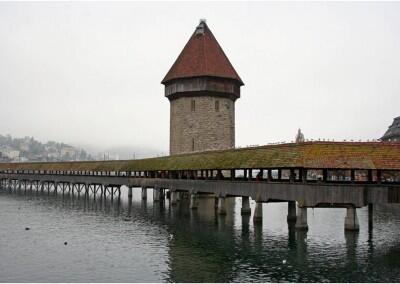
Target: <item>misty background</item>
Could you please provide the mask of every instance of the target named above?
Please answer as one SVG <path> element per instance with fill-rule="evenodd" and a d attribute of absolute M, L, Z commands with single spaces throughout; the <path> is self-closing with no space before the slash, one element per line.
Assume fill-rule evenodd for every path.
<path fill-rule="evenodd" d="M 164 87 L 160 83 L 190 37 L 201 18 L 207 19 L 207 23 L 245 84 L 242 88 L 242 96 L 236 103 L 236 146 L 243 146 L 293 140 L 299 127 L 308 139 L 363 140 L 380 138 L 395 117 L 400 115 L 400 2 L 290 2 L 111 2 L 28 2 L 0 2 L 0 134 L 18 137 L 29 136 L 44 142 L 51 140 L 82 147 L 89 151 L 115 151 L 122 158 L 167 155 L 169 146 L 169 102 L 164 96 Z"/>

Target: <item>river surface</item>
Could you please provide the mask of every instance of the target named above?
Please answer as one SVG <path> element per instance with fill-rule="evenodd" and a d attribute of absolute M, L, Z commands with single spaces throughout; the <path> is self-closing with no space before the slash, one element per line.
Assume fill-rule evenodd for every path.
<path fill-rule="evenodd" d="M 367 208 L 358 209 L 360 233 L 344 233 L 345 209 L 308 209 L 309 232 L 298 232 L 286 222 L 287 203 L 263 204 L 263 225 L 254 225 L 249 217 L 240 217 L 241 198 L 231 198 L 228 204 L 228 214 L 223 217 L 217 215 L 214 209 L 214 198 L 201 198 L 198 210 L 189 210 L 188 201 L 184 200 L 177 206 L 170 207 L 169 202 L 152 204 L 152 190 L 148 190 L 148 201 L 142 202 L 139 189 L 134 189 L 132 208 L 128 206 L 127 189 L 123 187 L 121 201 L 87 200 L 82 196 L 60 195 L 41 193 L 0 191 L 0 282 L 271 282 L 400 282 L 400 209 L 375 207 L 373 231 L 368 230 Z M 130 210 L 132 218 L 126 218 Z M 254 210 L 254 201 L 250 202 Z"/>

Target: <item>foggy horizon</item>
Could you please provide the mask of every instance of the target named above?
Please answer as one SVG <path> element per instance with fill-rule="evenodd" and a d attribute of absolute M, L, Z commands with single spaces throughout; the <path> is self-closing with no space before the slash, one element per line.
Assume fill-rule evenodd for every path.
<path fill-rule="evenodd" d="M 9 3 L 1 2 L 0 7 L 0 36 L 3 40 L 0 50 L 0 102 L 3 107 L 0 113 L 0 134 L 16 137 L 32 136 L 43 143 L 51 140 L 81 147 L 107 148 L 126 147 L 153 149 L 160 153 L 168 153 L 169 141 L 169 101 L 164 96 L 164 86 L 160 83 L 192 34 L 200 19 L 205 18 L 209 27 L 245 84 L 241 89 L 241 96 L 236 103 L 236 146 L 259 145 L 283 141 L 293 141 L 299 127 L 307 139 L 363 140 L 380 138 L 400 112 L 400 73 L 398 69 L 400 62 L 400 20 L 397 16 L 400 11 L 400 3 L 333 3 L 233 2 L 180 3 L 105 2 Z"/>

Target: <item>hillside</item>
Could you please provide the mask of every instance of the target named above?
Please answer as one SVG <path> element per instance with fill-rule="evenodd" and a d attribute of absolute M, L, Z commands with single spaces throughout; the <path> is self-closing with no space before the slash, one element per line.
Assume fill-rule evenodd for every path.
<path fill-rule="evenodd" d="M 0 162 L 15 162 L 38 161 L 53 161 L 51 162 L 60 161 L 84 161 L 93 160 L 92 156 L 82 149 L 71 146 L 67 144 L 51 141 L 44 144 L 36 140 L 32 137 L 14 138 L 9 135 L 4 136 L 0 134 Z"/>

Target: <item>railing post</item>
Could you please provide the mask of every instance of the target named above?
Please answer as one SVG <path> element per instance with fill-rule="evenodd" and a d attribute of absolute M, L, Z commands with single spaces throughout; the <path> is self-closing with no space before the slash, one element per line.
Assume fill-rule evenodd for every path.
<path fill-rule="evenodd" d="M 353 169 L 351 169 L 350 173 L 351 171 L 351 182 L 354 183 L 355 181 L 355 170 Z"/>
<path fill-rule="evenodd" d="M 370 168 L 368 171 L 368 182 L 371 183 L 373 182 L 373 178 L 372 171 Z"/>
<path fill-rule="evenodd" d="M 327 182 L 328 178 L 328 170 L 327 169 L 323 169 L 323 182 Z"/>
<path fill-rule="evenodd" d="M 290 169 L 289 181 L 292 183 L 295 181 L 295 173 L 293 168 Z"/>
<path fill-rule="evenodd" d="M 382 181 L 382 173 L 380 169 L 378 169 L 377 172 L 377 182 L 379 185 Z"/>
<path fill-rule="evenodd" d="M 268 178 L 267 178 L 269 182 L 273 181 L 272 172 L 272 170 L 270 169 L 268 169 Z"/>

